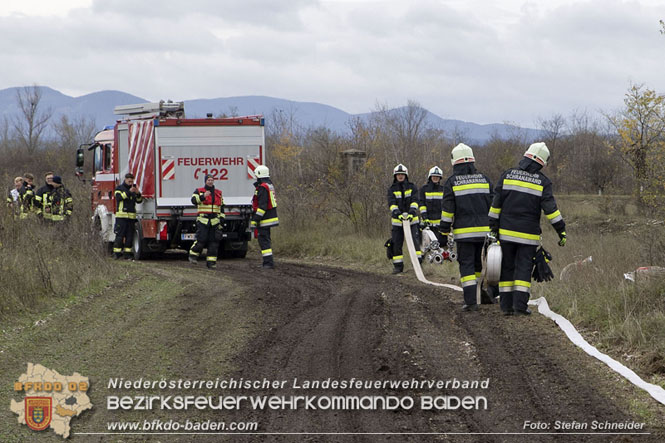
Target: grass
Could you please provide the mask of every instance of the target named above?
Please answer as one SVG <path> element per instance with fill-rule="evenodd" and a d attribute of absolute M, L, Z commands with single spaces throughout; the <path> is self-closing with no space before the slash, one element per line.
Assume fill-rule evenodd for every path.
<path fill-rule="evenodd" d="M 106 258 L 106 253 L 99 240 L 98 233 L 93 232 L 90 220 L 90 207 L 86 204 L 87 194 L 75 194 L 75 210 L 70 220 L 57 224 L 45 222 L 34 216 L 22 220 L 14 218 L 6 206 L 0 207 L 0 301 L 0 319 L 6 319 L 17 313 L 31 310 L 36 311 L 58 299 L 69 297 L 92 286 L 115 280 L 119 271 Z"/>

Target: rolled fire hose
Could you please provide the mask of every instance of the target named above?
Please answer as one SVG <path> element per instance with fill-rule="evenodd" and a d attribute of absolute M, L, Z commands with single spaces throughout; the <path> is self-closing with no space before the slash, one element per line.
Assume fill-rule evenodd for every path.
<path fill-rule="evenodd" d="M 550 310 L 547 302 L 544 296 L 540 298 L 528 301 L 529 305 L 538 307 L 538 312 L 548 318 L 554 321 L 574 344 L 583 350 L 588 354 L 608 365 L 614 371 L 621 375 L 634 385 L 644 390 L 656 400 L 665 406 L 665 389 L 659 386 L 644 381 L 633 371 L 605 354 L 602 353 L 586 341 L 566 318 Z M 403 220 L 403 230 L 410 258 L 418 280 L 424 283 L 436 286 L 440 286 L 462 292 L 462 288 L 457 286 L 432 282 L 427 280 L 424 276 L 419 262 L 418 261 L 411 233 L 410 224 L 409 220 Z"/>
<path fill-rule="evenodd" d="M 462 288 L 458 286 L 454 285 L 432 282 L 425 278 L 416 254 L 415 247 L 411 232 L 410 220 L 403 220 L 403 230 L 407 245 L 407 247 L 412 265 L 415 271 L 418 280 L 424 283 L 436 286 L 445 287 L 453 290 L 462 292 Z"/>

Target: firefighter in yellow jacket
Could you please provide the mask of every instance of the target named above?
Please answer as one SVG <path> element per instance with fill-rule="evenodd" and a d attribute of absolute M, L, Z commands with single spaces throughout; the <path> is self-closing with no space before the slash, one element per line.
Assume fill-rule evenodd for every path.
<path fill-rule="evenodd" d="M 270 179 L 268 167 L 261 165 L 256 168 L 255 173 L 258 180 L 254 183 L 255 191 L 252 202 L 253 212 L 251 227 L 257 229 L 258 235 L 258 242 L 261 249 L 262 257 L 262 269 L 273 269 L 274 265 L 273 254 L 271 244 L 270 229 L 279 225 L 277 213 L 277 205 L 275 197 L 274 187 Z"/>
<path fill-rule="evenodd" d="M 189 262 L 196 264 L 197 260 L 203 249 L 207 247 L 206 260 L 207 269 L 215 269 L 217 260 L 219 244 L 221 237 L 220 233 L 223 228 L 223 223 L 225 216 L 223 209 L 224 204 L 221 190 L 215 189 L 214 182 L 214 176 L 210 174 L 206 174 L 205 179 L 205 186 L 200 188 L 195 189 L 191 199 L 192 203 L 197 206 L 197 218 L 196 222 L 197 228 L 196 235 L 196 239 L 189 252 Z"/>

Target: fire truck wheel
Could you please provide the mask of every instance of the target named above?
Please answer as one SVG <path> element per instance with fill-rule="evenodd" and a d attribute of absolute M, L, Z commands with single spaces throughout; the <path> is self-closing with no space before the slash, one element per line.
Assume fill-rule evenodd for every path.
<path fill-rule="evenodd" d="M 141 225 L 140 221 L 135 223 L 135 230 L 133 240 L 133 245 L 132 247 L 134 255 L 134 260 L 143 260 L 148 258 L 148 252 L 147 248 L 146 241 L 143 237 L 142 232 Z"/>

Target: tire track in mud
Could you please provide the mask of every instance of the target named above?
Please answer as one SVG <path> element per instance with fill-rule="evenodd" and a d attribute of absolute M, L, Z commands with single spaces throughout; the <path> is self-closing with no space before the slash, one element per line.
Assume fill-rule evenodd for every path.
<path fill-rule="evenodd" d="M 497 306 L 481 306 L 481 312 L 461 313 L 461 297 L 445 290 L 424 286 L 403 276 L 385 276 L 323 266 L 279 263 L 274 271 L 258 271 L 253 261 L 220 261 L 214 277 L 224 276 L 244 288 L 245 296 L 265 312 L 266 322 L 256 326 L 262 329 L 236 362 L 237 378 L 254 379 L 291 380 L 357 379 L 366 380 L 490 380 L 488 390 L 445 389 L 441 391 L 285 390 L 253 392 L 249 395 L 412 395 L 486 395 L 488 410 L 425 411 L 418 409 L 393 411 L 243 411 L 224 418 L 258 421 L 262 432 L 378 432 L 477 433 L 522 432 L 524 420 L 552 422 L 556 420 L 584 422 L 598 421 L 621 422 L 632 420 L 629 413 L 605 394 L 607 387 L 600 389 L 594 375 L 583 371 L 581 361 L 589 359 L 566 340 L 545 318 L 503 318 Z M 391 436 L 394 441 L 415 441 L 442 440 L 499 442 L 506 441 L 533 442 L 534 435 L 426 435 Z M 594 436 L 538 435 L 538 441 L 660 441 L 661 436 Z M 390 436 L 361 435 L 349 436 L 317 435 L 297 436 L 299 441 L 382 441 Z M 271 440 L 291 441 L 295 436 L 271 436 Z M 174 261 L 167 266 L 190 267 L 182 262 Z M 265 436 L 246 437 L 254 441 L 263 441 Z M 213 273 L 202 271 L 201 276 Z"/>

